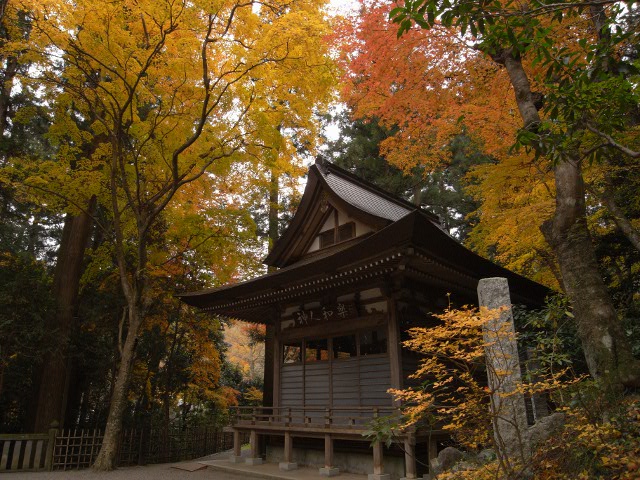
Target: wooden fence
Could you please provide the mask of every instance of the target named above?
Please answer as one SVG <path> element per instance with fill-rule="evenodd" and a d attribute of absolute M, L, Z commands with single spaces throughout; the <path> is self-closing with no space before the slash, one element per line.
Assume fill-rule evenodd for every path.
<path fill-rule="evenodd" d="M 6 471 L 65 470 L 86 468 L 92 465 L 102 445 L 103 431 L 82 429 L 68 430 L 52 430 L 48 434 L 34 435 L 0 435 L 0 473 Z M 123 431 L 119 439 L 117 462 L 119 466 L 143 465 L 150 463 L 174 462 L 193 459 L 233 448 L 233 436 L 231 432 L 223 432 L 221 428 L 207 427 L 193 427 L 191 428 L 153 429 L 133 429 Z"/>
<path fill-rule="evenodd" d="M 47 470 L 51 469 L 51 462 L 56 430 L 52 430 L 47 434 L 0 435 L 0 472 L 7 471 L 28 471 Z"/>

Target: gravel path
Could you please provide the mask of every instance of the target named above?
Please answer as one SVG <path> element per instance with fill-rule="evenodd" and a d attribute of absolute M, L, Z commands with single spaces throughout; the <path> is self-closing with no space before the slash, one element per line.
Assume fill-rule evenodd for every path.
<path fill-rule="evenodd" d="M 111 472 L 95 472 L 90 469 L 74 471 L 28 472 L 4 473 L 0 474 L 0 480 L 63 480 L 67 479 L 74 480 L 249 480 L 246 474 L 238 475 L 206 469 L 190 472 L 170 467 L 177 464 L 160 464 L 154 465 L 120 468 Z M 183 463 L 187 464 L 197 463 L 200 459 Z"/>

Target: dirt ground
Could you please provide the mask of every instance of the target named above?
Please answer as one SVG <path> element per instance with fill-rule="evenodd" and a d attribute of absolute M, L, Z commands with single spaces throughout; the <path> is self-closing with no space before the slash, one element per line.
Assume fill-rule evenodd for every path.
<path fill-rule="evenodd" d="M 89 469 L 74 471 L 30 472 L 0 473 L 0 480 L 63 480 L 67 479 L 74 480 L 205 480 L 248 480 L 246 475 L 236 475 L 224 472 L 218 472 L 208 468 L 192 472 L 172 468 L 173 464 L 160 464 L 154 465 L 120 468 L 111 472 L 95 472 Z M 196 463 L 197 461 L 183 462 L 187 464 Z"/>

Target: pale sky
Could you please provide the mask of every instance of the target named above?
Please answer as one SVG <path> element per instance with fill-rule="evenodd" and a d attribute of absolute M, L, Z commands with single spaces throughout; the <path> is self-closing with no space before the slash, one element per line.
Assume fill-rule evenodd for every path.
<path fill-rule="evenodd" d="M 329 7 L 329 13 L 334 15 L 337 14 L 346 14 L 357 8 L 358 4 L 357 0 L 330 0 Z"/>

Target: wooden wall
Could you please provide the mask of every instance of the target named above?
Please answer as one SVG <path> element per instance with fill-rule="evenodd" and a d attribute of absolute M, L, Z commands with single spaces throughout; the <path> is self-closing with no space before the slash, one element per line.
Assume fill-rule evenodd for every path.
<path fill-rule="evenodd" d="M 300 364 L 282 366 L 280 379 L 281 385 L 281 389 L 280 406 L 287 407 L 302 406 L 304 403 L 304 366 Z"/>
<path fill-rule="evenodd" d="M 332 406 L 338 407 L 353 406 L 387 406 L 391 404 L 391 397 L 386 391 L 391 387 L 389 357 L 385 355 L 355 357 L 350 359 L 329 361 L 307 364 L 281 365 L 281 390 L 280 405 L 284 407 L 319 406 L 325 407 Z"/>

